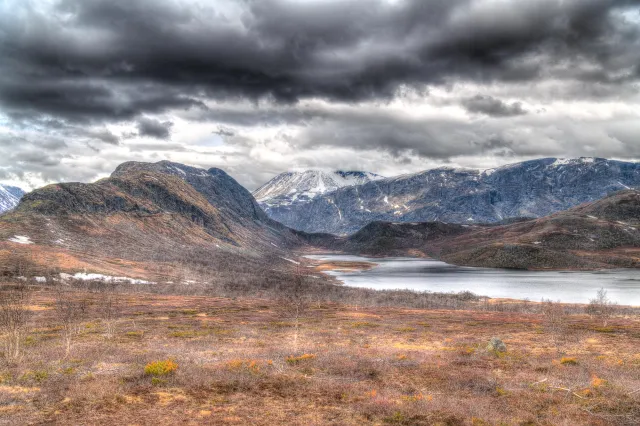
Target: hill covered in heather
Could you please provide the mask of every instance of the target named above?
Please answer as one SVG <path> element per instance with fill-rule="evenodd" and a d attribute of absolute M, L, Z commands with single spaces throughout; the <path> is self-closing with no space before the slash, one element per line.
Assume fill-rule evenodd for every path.
<path fill-rule="evenodd" d="M 220 169 L 204 170 L 169 162 L 153 163 L 124 163 L 108 178 L 92 183 L 64 183 L 49 185 L 27 194 L 14 210 L 0 217 L 0 249 L 3 273 L 15 273 L 17 269 L 29 269 L 34 274 L 87 271 L 112 275 L 134 276 L 151 280 L 201 281 L 240 278 L 242 274 L 263 275 L 267 281 L 271 272 L 289 270 L 293 264 L 290 248 L 302 244 L 297 234 L 267 217 L 247 190 Z"/>

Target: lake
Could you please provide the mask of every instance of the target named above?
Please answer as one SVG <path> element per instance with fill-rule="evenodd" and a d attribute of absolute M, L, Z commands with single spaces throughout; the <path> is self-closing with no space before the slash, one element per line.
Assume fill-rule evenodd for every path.
<path fill-rule="evenodd" d="M 310 255 L 306 258 L 329 261 L 363 261 L 375 263 L 375 267 L 369 270 L 351 272 L 327 271 L 348 286 L 376 289 L 410 289 L 418 291 L 445 292 L 471 291 L 475 294 L 497 298 L 527 299 L 531 301 L 539 301 L 543 298 L 570 303 L 588 303 L 590 299 L 594 298 L 598 289 L 602 287 L 606 289 L 611 300 L 623 305 L 640 306 L 640 270 L 630 269 L 619 269 L 588 272 L 582 271 L 528 271 L 454 266 L 437 260 L 410 258 L 371 258 L 348 255 Z"/>

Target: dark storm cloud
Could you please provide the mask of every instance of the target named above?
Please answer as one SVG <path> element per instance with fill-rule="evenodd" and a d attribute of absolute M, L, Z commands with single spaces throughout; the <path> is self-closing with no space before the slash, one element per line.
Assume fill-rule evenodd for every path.
<path fill-rule="evenodd" d="M 623 93 L 625 83 L 639 79 L 640 33 L 637 23 L 626 15 L 637 2 L 630 0 L 556 0 L 493 2 L 465 0 L 347 1 L 318 1 L 269 0 L 217 3 L 218 8 L 171 1 L 133 0 L 121 3 L 108 0 L 63 0 L 51 8 L 30 6 L 32 2 L 15 2 L 14 13 L 0 17 L 0 104 L 9 113 L 45 114 L 71 120 L 129 120 L 139 115 L 200 105 L 203 99 L 253 99 L 268 98 L 287 103 L 310 97 L 346 101 L 392 97 L 398 87 L 461 82 L 523 82 L 549 78 L 598 83 Z"/>
<path fill-rule="evenodd" d="M 138 121 L 137 125 L 139 134 L 141 136 L 145 136 L 154 138 L 159 139 L 170 139 L 171 129 L 173 123 L 169 121 L 161 122 L 158 120 L 152 119 L 145 117 L 141 117 Z"/>
<path fill-rule="evenodd" d="M 487 95 L 477 95 L 463 100 L 462 103 L 466 110 L 472 113 L 477 113 L 495 117 L 508 117 L 512 116 L 523 115 L 527 113 L 520 102 L 515 102 L 511 104 L 506 103 L 499 99 L 497 99 Z"/>

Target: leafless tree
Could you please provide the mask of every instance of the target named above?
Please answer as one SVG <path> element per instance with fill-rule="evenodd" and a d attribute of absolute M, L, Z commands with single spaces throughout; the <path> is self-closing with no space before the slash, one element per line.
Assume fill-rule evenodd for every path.
<path fill-rule="evenodd" d="M 115 334 L 117 321 L 119 317 L 121 309 L 121 297 L 116 288 L 116 284 L 104 283 L 100 288 L 100 298 L 97 302 L 97 313 L 103 323 L 105 330 L 105 337 L 110 340 Z"/>
<path fill-rule="evenodd" d="M 546 329 L 549 333 L 556 348 L 559 349 L 561 343 L 566 336 L 567 328 L 567 316 L 564 308 L 560 302 L 554 302 L 550 300 L 542 300 L 542 312 L 544 319 L 544 324 Z"/>
<path fill-rule="evenodd" d="M 606 327 L 610 318 L 614 315 L 616 307 L 616 303 L 610 300 L 607 295 L 607 291 L 603 288 L 598 290 L 595 298 L 590 300 L 590 302 L 586 309 L 587 313 L 593 317 L 595 317 L 602 321 L 603 327 Z"/>
<path fill-rule="evenodd" d="M 59 288 L 56 293 L 55 310 L 56 316 L 60 326 L 63 342 L 65 349 L 65 358 L 70 354 L 73 341 L 76 336 L 80 334 L 82 322 L 86 317 L 88 312 L 89 302 L 87 297 L 72 290 Z"/>
<path fill-rule="evenodd" d="M 288 320 L 293 321 L 294 333 L 293 349 L 297 352 L 298 348 L 298 343 L 300 323 L 310 306 L 311 300 L 304 287 L 304 280 L 305 276 L 301 266 L 297 264 L 292 281 L 278 301 L 277 307 L 279 315 L 283 318 Z"/>
<path fill-rule="evenodd" d="M 4 354 L 7 359 L 12 360 L 20 359 L 21 354 L 21 343 L 28 332 L 28 328 L 31 312 L 28 308 L 31 294 L 26 285 L 20 285 L 9 290 L 0 292 L 0 331 L 4 337 Z"/>

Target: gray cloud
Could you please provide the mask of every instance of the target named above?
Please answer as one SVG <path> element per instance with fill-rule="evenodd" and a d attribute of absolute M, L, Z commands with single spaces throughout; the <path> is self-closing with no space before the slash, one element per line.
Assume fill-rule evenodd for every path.
<path fill-rule="evenodd" d="M 234 131 L 224 127 L 220 126 L 219 126 L 217 130 L 216 130 L 211 133 L 224 137 L 231 137 L 235 136 L 235 132 Z"/>
<path fill-rule="evenodd" d="M 190 7 L 171 1 L 133 0 L 125 3 L 102 0 L 66 0 L 55 2 L 51 9 L 30 7 L 31 3 L 15 3 L 21 13 L 6 14 L 0 23 L 4 29 L 0 49 L 1 56 L 0 102 L 10 111 L 31 111 L 80 120 L 95 118 L 128 119 L 141 113 L 196 106 L 204 98 L 272 98 L 282 102 L 293 102 L 310 96 L 345 101 L 392 97 L 399 85 L 441 84 L 458 81 L 529 81 L 551 77 L 598 83 L 614 87 L 637 79 L 640 56 L 640 28 L 623 13 L 636 3 L 630 0 L 547 0 L 501 3 L 466 0 L 412 0 L 390 3 L 385 1 L 297 2 L 290 0 L 271 0 Z"/>
<path fill-rule="evenodd" d="M 639 156 L 638 106 L 640 102 L 640 19 L 636 0 L 535 0 L 531 1 L 443 0 L 360 1 L 224 0 L 202 4 L 187 0 L 67 0 L 35 1 L 6 0 L 0 6 L 0 166 L 3 176 L 36 174 L 44 180 L 89 179 L 128 159 L 148 160 L 165 158 L 227 168 L 252 184 L 265 176 L 295 166 L 376 167 L 375 159 L 398 166 L 398 172 L 436 162 L 451 162 L 458 158 L 518 159 L 530 156 L 559 155 Z M 603 104 L 602 109 L 584 107 Z"/>
<path fill-rule="evenodd" d="M 169 139 L 171 134 L 171 128 L 173 125 L 173 123 L 169 121 L 161 122 L 157 120 L 145 117 L 138 119 L 137 126 L 140 136 L 145 136 L 158 139 Z"/>
<path fill-rule="evenodd" d="M 494 98 L 486 95 L 477 95 L 463 100 L 462 104 L 466 110 L 472 113 L 477 113 L 495 117 L 508 117 L 512 116 L 523 115 L 527 113 L 520 102 L 515 102 L 511 104 L 508 104 L 499 99 Z"/>

